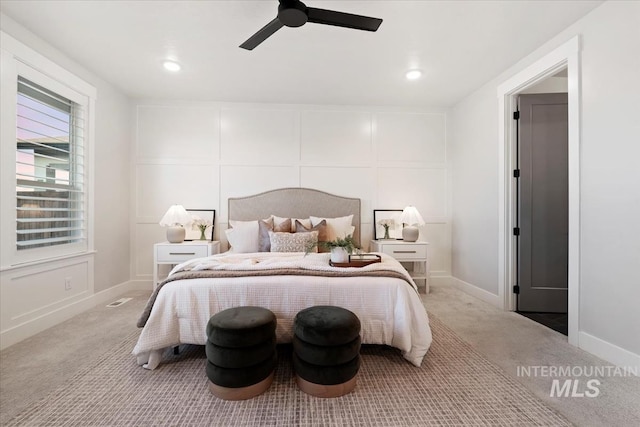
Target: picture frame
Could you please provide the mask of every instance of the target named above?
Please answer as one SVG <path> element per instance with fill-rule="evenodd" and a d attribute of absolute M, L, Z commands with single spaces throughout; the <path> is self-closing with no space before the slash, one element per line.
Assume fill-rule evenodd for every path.
<path fill-rule="evenodd" d="M 193 220 L 198 218 L 207 221 L 212 225 L 205 230 L 205 241 L 213 241 L 215 225 L 215 216 L 216 212 L 215 209 L 184 209 L 192 216 Z M 185 227 L 185 241 L 194 241 L 201 240 L 201 231 L 196 225 L 192 224 Z"/>
<path fill-rule="evenodd" d="M 402 240 L 402 228 L 403 224 L 398 220 L 403 211 L 402 209 L 375 209 L 373 212 L 374 240 L 378 240 Z M 379 223 L 384 220 L 393 220 L 393 225 L 389 227 L 389 238 L 385 239 L 385 228 Z"/>

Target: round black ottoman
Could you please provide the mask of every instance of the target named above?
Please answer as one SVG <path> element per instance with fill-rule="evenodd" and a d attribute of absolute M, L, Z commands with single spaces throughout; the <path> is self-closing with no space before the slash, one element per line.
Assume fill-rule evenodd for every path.
<path fill-rule="evenodd" d="M 329 346 L 346 344 L 352 341 L 359 336 L 361 325 L 357 316 L 352 312 L 341 307 L 331 306 L 314 306 L 302 310 L 298 312 L 294 320 L 294 334 L 307 343 L 323 346 Z"/>
<path fill-rule="evenodd" d="M 207 325 L 206 331 L 209 341 L 214 344 L 219 346 L 235 348 L 242 348 L 260 344 L 274 336 L 277 322 L 275 314 L 266 308 L 249 306 L 237 307 L 224 310 L 211 317 Z"/>
<path fill-rule="evenodd" d="M 359 354 L 361 343 L 360 336 L 348 343 L 342 345 L 328 346 L 323 346 L 307 343 L 294 335 L 293 340 L 293 350 L 299 358 L 306 362 L 316 365 L 325 366 L 331 366 L 345 363 L 356 358 Z"/>
<path fill-rule="evenodd" d="M 359 319 L 354 313 L 344 308 L 333 306 L 315 306 L 300 311 L 294 319 L 293 356 L 293 364 L 296 375 L 296 381 L 300 389 L 306 393 L 318 397 L 338 397 L 349 393 L 355 388 L 357 375 L 360 365 L 360 359 L 359 352 L 361 344 L 360 332 L 361 326 Z"/>
<path fill-rule="evenodd" d="M 210 318 L 206 329 L 208 340 L 206 346 L 207 361 L 206 371 L 209 382 L 210 392 L 217 397 L 226 400 L 242 400 L 252 398 L 266 391 L 273 381 L 275 367 L 277 362 L 275 333 L 277 321 L 275 316 L 270 310 L 260 307 L 237 307 L 221 311 Z"/>

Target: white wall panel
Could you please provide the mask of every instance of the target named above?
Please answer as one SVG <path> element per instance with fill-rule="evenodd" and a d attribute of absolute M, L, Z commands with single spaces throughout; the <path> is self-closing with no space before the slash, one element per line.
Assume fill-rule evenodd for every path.
<path fill-rule="evenodd" d="M 228 198 L 246 196 L 282 187 L 309 187 L 339 195 L 361 198 L 361 240 L 364 249 L 368 249 L 373 233 L 373 209 L 400 209 L 409 204 L 416 205 L 429 224 L 423 227 L 422 238 L 431 241 L 432 267 L 445 276 L 450 268 L 450 229 L 447 216 L 447 180 L 445 114 L 415 111 L 379 112 L 367 107 L 288 106 L 265 104 L 211 104 L 204 105 L 139 106 L 138 119 L 140 153 L 134 166 L 136 175 L 132 254 L 132 274 L 138 279 L 148 279 L 152 272 L 152 249 L 154 243 L 165 240 L 165 231 L 156 224 L 171 203 L 180 203 L 191 208 L 212 208 L 217 210 L 215 238 L 226 248 L 225 231 L 228 219 Z M 167 150 L 147 153 L 153 147 L 152 140 L 164 141 L 160 145 L 170 144 L 184 129 L 181 120 L 194 110 L 214 118 L 219 124 L 192 129 L 192 139 L 200 147 L 209 147 L 220 157 L 185 157 L 171 145 Z M 391 153 L 378 160 L 378 152 Z"/>
<path fill-rule="evenodd" d="M 368 165 L 372 158 L 372 144 L 371 140 L 372 124 L 371 112 L 339 111 L 302 111 L 301 116 L 301 159 L 304 163 L 338 165 Z"/>
<path fill-rule="evenodd" d="M 135 274 L 138 276 L 151 276 L 153 273 L 153 244 L 166 241 L 166 228 L 163 227 L 156 223 L 149 223 L 147 224 L 137 224 L 133 233 L 136 242 L 135 249 Z"/>
<path fill-rule="evenodd" d="M 147 159 L 191 159 L 203 162 L 211 162 L 218 159 L 219 120 L 217 109 L 207 105 L 185 106 L 165 106 L 144 105 L 138 106 L 137 117 L 137 152 L 138 158 Z"/>
<path fill-rule="evenodd" d="M 90 265 L 89 261 L 65 260 L 53 266 L 45 264 L 2 273 L 2 281 L 1 293 L 2 330 L 4 331 L 28 321 L 32 320 L 36 317 L 49 312 L 54 306 L 63 305 L 70 302 L 70 298 L 90 291 Z M 65 290 L 65 280 L 70 280 L 71 289 Z"/>
<path fill-rule="evenodd" d="M 221 198 L 220 217 L 221 221 L 227 221 L 228 197 L 243 197 L 278 188 L 287 187 L 299 187 L 299 173 L 297 167 L 261 166 L 221 166 L 221 185 L 220 190 Z"/>
<path fill-rule="evenodd" d="M 441 163 L 446 161 L 446 114 L 386 113 L 378 113 L 376 117 L 376 127 L 375 140 L 378 147 L 378 158 L 379 162 L 388 161 L 397 161 L 417 163 Z"/>
<path fill-rule="evenodd" d="M 447 214 L 446 183 L 446 169 L 406 168 L 378 168 L 378 205 L 375 209 L 402 209 L 409 204 L 416 207 L 426 222 L 439 222 L 446 221 Z"/>
<path fill-rule="evenodd" d="M 435 275 L 443 276 L 449 274 L 451 266 L 450 257 L 451 246 L 450 243 L 450 223 L 444 224 L 427 224 L 420 227 L 420 233 L 419 240 L 429 242 L 429 252 L 430 274 Z"/>
<path fill-rule="evenodd" d="M 297 113 L 291 110 L 270 109 L 222 109 L 221 114 L 221 160 L 226 163 L 255 164 L 288 164 L 299 159 L 299 147 L 297 139 Z"/>
<path fill-rule="evenodd" d="M 171 204 L 182 204 L 185 208 L 200 209 L 218 209 L 219 197 L 219 167 L 206 165 L 181 165 L 143 164 L 137 166 L 136 175 L 136 215 L 144 221 L 157 218 L 158 222 Z"/>
<path fill-rule="evenodd" d="M 334 194 L 347 197 L 355 197 L 361 199 L 361 222 L 372 222 L 372 209 L 373 198 L 375 194 L 375 170 L 372 168 L 342 168 L 320 167 L 301 167 L 300 176 L 300 182 L 302 187 L 314 188 Z"/>

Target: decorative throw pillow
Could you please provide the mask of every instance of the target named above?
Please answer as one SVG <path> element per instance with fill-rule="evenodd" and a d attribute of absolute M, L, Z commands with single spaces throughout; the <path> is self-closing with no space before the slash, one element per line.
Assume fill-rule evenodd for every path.
<path fill-rule="evenodd" d="M 313 228 L 312 227 L 311 219 L 307 218 L 292 218 L 292 232 L 296 232 L 296 222 L 300 222 L 303 226 L 309 229 Z"/>
<path fill-rule="evenodd" d="M 327 241 L 332 241 L 339 237 L 342 238 L 346 237 L 348 235 L 352 234 L 355 228 L 352 225 L 353 215 L 347 215 L 349 216 L 335 218 L 320 218 L 312 216 L 310 218 L 312 225 L 315 226 L 321 222 L 324 219 L 326 220 L 327 228 L 326 237 Z"/>
<path fill-rule="evenodd" d="M 275 215 L 271 215 L 274 220 L 274 224 L 278 224 L 285 221 L 289 220 L 290 222 L 291 227 L 290 231 L 294 233 L 296 232 L 295 225 L 295 221 L 300 221 L 305 227 L 309 228 L 313 227 L 309 218 L 303 219 L 305 218 L 289 218 L 279 217 Z"/>
<path fill-rule="evenodd" d="M 273 231 L 273 216 L 265 220 L 259 220 L 258 223 L 259 228 L 258 235 L 258 252 L 268 252 L 270 248 L 269 231 Z"/>
<path fill-rule="evenodd" d="M 232 228 L 225 230 L 226 235 L 233 252 L 238 253 L 247 253 L 258 252 L 258 232 L 259 230 L 258 221 L 238 221 L 230 220 L 229 224 Z"/>
<path fill-rule="evenodd" d="M 271 243 L 271 252 L 305 252 L 308 247 L 318 242 L 318 231 L 296 233 L 280 232 L 273 232 L 269 232 Z M 312 253 L 315 250 L 311 250 Z"/>
<path fill-rule="evenodd" d="M 269 233 L 270 231 L 277 232 L 290 232 L 291 226 L 291 219 L 287 218 L 280 222 L 275 222 L 273 216 L 266 220 L 260 220 L 258 223 L 259 227 L 258 252 L 269 252 L 271 245 Z"/>
<path fill-rule="evenodd" d="M 327 233 L 326 220 L 323 220 L 317 224 L 313 227 L 307 227 L 298 220 L 295 220 L 295 233 L 303 232 L 318 231 L 318 242 L 327 241 Z M 331 251 L 327 248 L 322 247 L 318 247 L 318 252 L 328 252 Z"/>

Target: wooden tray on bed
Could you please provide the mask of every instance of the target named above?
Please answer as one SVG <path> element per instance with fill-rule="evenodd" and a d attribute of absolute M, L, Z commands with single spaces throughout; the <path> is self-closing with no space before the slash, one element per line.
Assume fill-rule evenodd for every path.
<path fill-rule="evenodd" d="M 376 254 L 363 254 L 361 255 L 349 255 L 349 261 L 345 263 L 335 263 L 330 260 L 329 264 L 334 267 L 363 267 L 375 263 L 381 263 L 381 256 Z"/>

